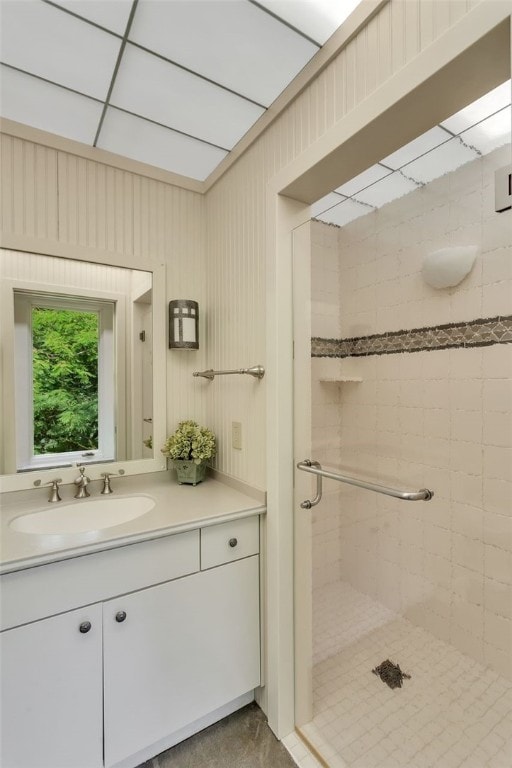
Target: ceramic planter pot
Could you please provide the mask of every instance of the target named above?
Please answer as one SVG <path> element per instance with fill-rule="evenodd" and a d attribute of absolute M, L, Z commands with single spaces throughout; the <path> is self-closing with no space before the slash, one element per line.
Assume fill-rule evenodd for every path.
<path fill-rule="evenodd" d="M 191 484 L 195 486 L 204 479 L 206 471 L 206 463 L 204 462 L 197 464 L 192 460 L 180 459 L 173 459 L 173 465 L 177 472 L 178 484 Z"/>

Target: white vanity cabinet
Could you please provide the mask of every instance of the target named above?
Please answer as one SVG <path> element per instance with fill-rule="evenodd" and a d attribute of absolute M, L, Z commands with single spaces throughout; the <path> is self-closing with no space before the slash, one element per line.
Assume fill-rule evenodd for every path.
<path fill-rule="evenodd" d="M 102 724 L 102 614 L 100 604 L 4 631 L 0 635 L 1 671 L 1 754 L 0 765 L 4 768 L 98 768 L 103 765 Z"/>
<path fill-rule="evenodd" d="M 192 732 L 194 723 L 203 719 L 260 685 L 259 575 L 259 517 L 246 518 L 1 576 L 2 600 L 1 666 L 2 674 L 1 768 L 94 768 L 137 765 L 147 759 L 153 745 L 163 749 Z M 87 605 L 70 611 L 74 594 Z"/>
<path fill-rule="evenodd" d="M 259 580 L 258 557 L 254 556 L 110 601 L 103 606 L 105 682 L 105 766 L 111 766 L 180 729 L 259 685 Z"/>

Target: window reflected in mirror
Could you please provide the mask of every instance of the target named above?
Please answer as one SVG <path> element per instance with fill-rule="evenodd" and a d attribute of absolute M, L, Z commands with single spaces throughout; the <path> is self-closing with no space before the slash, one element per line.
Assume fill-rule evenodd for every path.
<path fill-rule="evenodd" d="M 148 272 L 20 252 L 0 250 L 0 270 L 2 309 L 1 339 L 3 351 L 2 383 L 5 395 L 0 460 L 0 474 L 84 463 L 147 458 L 153 457 L 152 442 L 152 275 Z"/>

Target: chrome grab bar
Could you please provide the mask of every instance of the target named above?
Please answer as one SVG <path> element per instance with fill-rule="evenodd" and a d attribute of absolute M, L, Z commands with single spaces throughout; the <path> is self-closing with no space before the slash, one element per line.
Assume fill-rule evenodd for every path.
<path fill-rule="evenodd" d="M 260 365 L 256 365 L 249 368 L 238 369 L 217 371 L 210 369 L 203 371 L 197 371 L 192 374 L 195 377 L 202 377 L 212 381 L 216 376 L 223 375 L 241 375 L 246 374 L 259 379 L 263 378 L 265 371 L 264 367 Z"/>
<path fill-rule="evenodd" d="M 316 475 L 317 479 L 317 491 L 314 499 L 302 502 L 300 506 L 304 509 L 309 509 L 320 501 L 322 494 L 322 478 L 324 477 L 335 480 L 403 500 L 410 501 L 422 500 L 427 501 L 431 500 L 435 493 L 428 489 L 421 489 L 416 492 L 401 491 L 377 484 L 371 483 L 340 474 L 323 470 L 319 462 L 306 459 L 297 464 L 297 468 L 303 471 Z"/>

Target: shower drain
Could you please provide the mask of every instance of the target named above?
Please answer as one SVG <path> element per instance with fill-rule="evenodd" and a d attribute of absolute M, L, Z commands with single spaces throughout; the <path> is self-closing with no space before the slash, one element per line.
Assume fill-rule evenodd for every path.
<path fill-rule="evenodd" d="M 381 680 L 386 683 L 389 687 L 393 689 L 398 687 L 401 688 L 403 679 L 409 679 L 412 677 L 401 670 L 399 665 L 393 663 L 388 659 L 372 670 L 373 674 L 380 676 Z"/>

